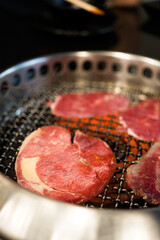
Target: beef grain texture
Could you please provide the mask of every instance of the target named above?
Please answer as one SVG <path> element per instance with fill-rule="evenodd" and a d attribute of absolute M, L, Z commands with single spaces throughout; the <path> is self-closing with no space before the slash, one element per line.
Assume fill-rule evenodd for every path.
<path fill-rule="evenodd" d="M 154 98 L 149 98 L 148 100 L 142 101 L 135 105 L 120 113 L 119 116 L 119 121 L 122 125 L 122 127 L 118 128 L 118 131 L 122 132 L 126 132 L 131 135 L 142 140 L 151 141 L 155 141 L 160 140 L 160 99 Z"/>
<path fill-rule="evenodd" d="M 44 126 L 31 133 L 24 141 L 17 156 L 15 170 L 16 170 L 17 180 L 19 184 L 30 190 L 45 196 L 62 201 L 81 204 L 98 195 L 104 188 L 112 176 L 116 167 L 116 162 L 115 157 L 109 146 L 101 140 L 96 138 L 90 137 L 80 131 L 76 131 L 73 144 L 71 141 L 71 135 L 68 129 L 56 126 Z"/>
<path fill-rule="evenodd" d="M 126 178 L 127 182 L 130 187 L 136 194 L 137 195 L 142 197 L 148 202 L 151 204 L 155 204 L 156 205 L 160 204 L 160 142 L 156 142 L 150 149 L 147 153 L 138 160 L 137 164 L 134 164 L 129 167 L 128 166 Z"/>
<path fill-rule="evenodd" d="M 50 101 L 47 104 L 51 109 L 52 114 L 63 117 L 67 117 L 86 118 L 100 116 L 110 115 L 120 111 L 123 111 L 127 109 L 130 103 L 129 99 L 124 96 L 119 94 L 115 94 L 108 92 L 94 92 L 92 93 L 76 93 L 62 94 L 57 97 L 54 102 Z"/>

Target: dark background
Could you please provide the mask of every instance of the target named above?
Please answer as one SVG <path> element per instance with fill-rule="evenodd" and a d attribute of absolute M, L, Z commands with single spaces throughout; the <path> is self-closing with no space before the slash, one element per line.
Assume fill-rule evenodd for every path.
<path fill-rule="evenodd" d="M 102 50 L 117 51 L 142 55 L 160 60 L 160 18 L 154 13 L 148 13 L 144 7 L 140 6 L 131 9 L 125 8 L 114 9 L 106 11 L 107 17 L 102 17 L 100 23 L 97 16 L 90 14 L 86 16 L 83 10 L 79 12 L 73 12 L 69 13 L 62 9 L 53 8 L 44 1 L 32 0 L 25 1 L 21 0 L 0 0 L 0 70 L 1 72 L 9 67 L 26 60 L 54 53 L 61 52 L 83 50 Z M 82 36 L 83 28 L 86 30 L 86 36 Z M 87 25 L 89 18 L 92 24 Z M 60 32 L 56 30 L 59 29 L 64 30 Z"/>

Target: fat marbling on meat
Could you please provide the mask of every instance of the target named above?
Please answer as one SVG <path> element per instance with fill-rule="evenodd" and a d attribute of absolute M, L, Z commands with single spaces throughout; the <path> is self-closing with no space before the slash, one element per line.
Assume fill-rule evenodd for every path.
<path fill-rule="evenodd" d="M 124 111 L 120 113 L 119 114 L 119 122 L 123 125 L 117 129 L 122 132 L 126 132 L 131 135 L 137 138 L 148 141 L 156 141 L 160 140 L 160 99 L 156 98 L 150 98 L 148 99 L 140 102 Z"/>
<path fill-rule="evenodd" d="M 150 149 L 146 154 L 139 158 L 137 163 L 132 165 L 128 167 L 127 172 L 126 179 L 129 186 L 135 193 L 137 195 L 142 197 L 148 202 L 151 204 L 155 204 L 156 205 L 160 204 L 160 142 L 156 142 Z"/>
<path fill-rule="evenodd" d="M 97 138 L 90 137 L 83 133 L 77 130 L 74 137 L 73 144 L 71 141 L 71 135 L 70 131 L 64 128 L 51 125 L 53 126 L 45 126 L 38 129 L 31 133 L 24 141 L 17 156 L 15 169 L 18 183 L 28 189 L 40 194 L 57 200 L 81 204 L 98 195 L 104 188 L 112 176 L 116 167 L 116 162 L 114 154 L 108 145 L 103 141 Z"/>
<path fill-rule="evenodd" d="M 123 111 L 127 109 L 130 103 L 129 99 L 126 97 L 122 95 L 109 92 L 94 92 L 90 93 L 74 93 L 62 94 L 57 97 L 54 102 L 50 100 L 47 104 L 51 109 L 52 114 L 59 116 L 66 117 L 86 118 L 99 116 L 110 115 L 120 111 Z"/>

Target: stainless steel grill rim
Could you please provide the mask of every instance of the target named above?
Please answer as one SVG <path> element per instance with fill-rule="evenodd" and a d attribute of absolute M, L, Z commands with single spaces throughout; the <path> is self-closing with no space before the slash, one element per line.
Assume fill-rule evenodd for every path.
<path fill-rule="evenodd" d="M 160 78 L 160 62 L 152 59 L 128 54 L 113 52 L 74 52 L 44 57 L 32 60 L 18 65 L 2 73 L 0 77 L 0 98 L 1 102 L 0 106 L 3 114 L 1 114 L 1 128 L 6 135 L 2 138 L 9 141 L 2 145 L 5 147 L 5 155 L 1 157 L 0 163 L 1 171 L 8 176 L 8 171 L 13 168 L 15 157 L 15 149 L 17 149 L 28 132 L 31 131 L 30 124 L 34 130 L 39 126 L 44 124 L 44 118 L 48 117 L 46 124 L 50 124 L 51 117 L 43 108 L 43 102 L 52 94 L 48 89 L 49 85 L 54 92 L 53 99 L 61 92 L 79 91 L 108 90 L 129 96 L 133 103 L 142 99 L 152 96 L 159 96 Z M 86 222 L 81 230 L 90 235 L 76 234 L 73 239 L 88 239 L 103 239 L 105 236 L 114 238 L 118 237 L 117 232 L 113 233 L 113 227 L 120 215 L 125 215 L 135 223 L 135 217 L 139 215 L 144 223 L 144 216 L 148 216 L 153 221 L 155 238 L 159 235 L 159 230 L 156 228 L 157 224 L 157 219 L 154 223 L 155 218 L 159 219 L 159 207 L 139 211 L 135 210 L 133 214 L 125 210 L 108 210 L 100 211 L 97 209 L 88 209 L 82 210 L 82 208 L 68 204 L 51 201 L 21 188 L 13 183 L 0 173 L 0 190 L 2 197 L 0 201 L 0 207 L 2 210 L 0 213 L 0 232 L 6 236 L 10 236 L 14 239 L 14 234 L 18 234 L 15 239 L 40 239 L 44 239 L 44 235 L 48 239 L 52 239 L 51 229 L 57 220 L 57 214 L 54 214 L 56 207 L 61 208 L 58 218 L 64 218 L 63 211 L 69 207 L 70 211 L 66 216 L 71 216 L 70 223 L 74 224 L 81 215 L 70 213 L 76 211 L 85 212 L 82 218 L 82 222 L 76 223 L 75 229 L 80 229 L 85 215 L 93 224 L 93 228 Z M 26 235 L 23 236 L 21 228 L 15 230 L 17 221 L 20 216 L 18 208 L 25 208 L 25 201 L 30 211 L 34 204 L 34 201 L 38 201 L 40 205 L 49 206 L 53 215 L 51 216 L 47 213 L 37 214 L 37 209 L 32 209 L 33 217 L 27 227 L 25 222 L 26 216 L 23 212 L 24 220 L 22 225 L 26 227 Z M 35 231 L 30 231 L 32 223 L 35 228 L 42 226 L 38 220 L 38 216 L 43 222 L 47 217 L 47 224 L 44 223 L 45 229 L 35 237 Z M 7 135 L 11 129 L 4 130 L 9 121 L 14 133 L 14 138 L 9 139 Z M 71 239 L 71 225 L 67 223 L 68 231 L 63 239 Z M 15 143 L 17 135 L 15 129 L 20 128 L 18 142 L 17 146 Z M 3 171 L 2 157 L 7 163 L 7 168 Z M 10 218 L 10 210 L 16 218 L 15 224 Z M 127 233 L 127 229 L 119 223 L 123 234 Z M 62 236 L 60 232 L 54 229 L 54 240 L 56 231 L 61 240 Z M 21 122 L 25 121 L 24 126 L 23 123 L 19 126 L 19 120 L 15 121 L 21 117 Z M 5 208 L 8 209 L 6 217 L 3 213 Z M 53 223 L 48 228 L 47 225 L 51 219 Z M 92 222 L 93 215 L 95 214 L 95 220 Z M 36 102 L 38 102 L 38 107 L 34 107 Z M 17 194 L 19 201 L 15 200 Z M 114 222 L 112 226 L 108 221 Z M 117 200 L 116 207 L 120 204 Z M 153 235 L 149 231 L 148 236 Z M 151 223 L 150 219 L 146 224 Z M 7 227 L 6 219 L 9 223 Z M 131 232 L 135 229 L 131 227 Z M 14 212 L 14 203 L 16 207 Z M 148 206 L 144 204 L 145 209 Z M 121 239 L 120 235 L 117 239 Z M 36 112 L 39 108 L 39 113 Z M 101 229 L 98 232 L 97 228 Z M 26 119 L 28 123 L 26 126 Z M 45 230 L 49 228 L 48 232 Z M 15 179 L 13 174 L 12 178 Z"/>

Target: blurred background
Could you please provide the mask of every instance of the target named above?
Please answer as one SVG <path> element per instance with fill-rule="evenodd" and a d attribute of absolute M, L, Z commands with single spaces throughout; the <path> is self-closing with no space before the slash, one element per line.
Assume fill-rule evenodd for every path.
<path fill-rule="evenodd" d="M 74 4 L 61 0 L 0 0 L 0 27 L 1 31 L 0 42 L 0 51 L 1 55 L 0 62 L 0 72 L 9 67 L 26 60 L 45 55 L 60 52 L 64 52 L 82 50 L 100 50 L 117 51 L 136 54 L 158 59 L 160 59 L 160 1 L 150 0 L 100 0 L 96 1 L 92 0 L 86 2 L 104 11 L 104 15 L 95 14 L 78 7 Z"/>

